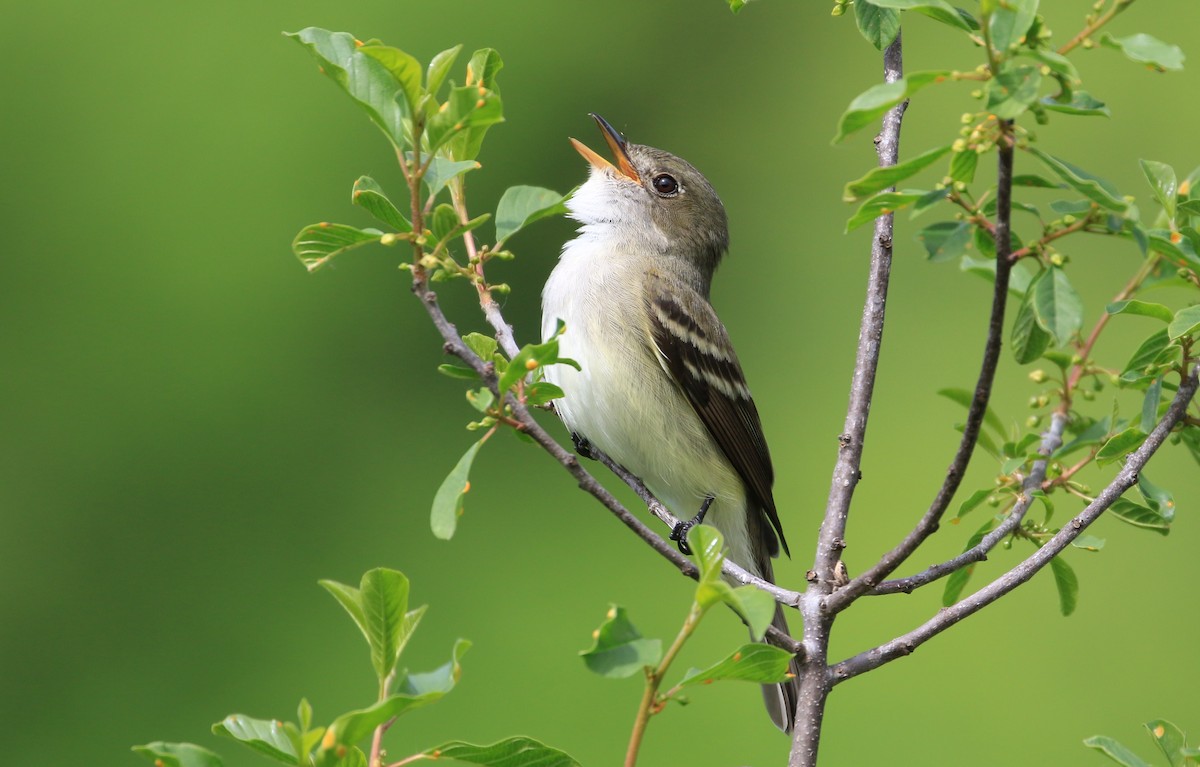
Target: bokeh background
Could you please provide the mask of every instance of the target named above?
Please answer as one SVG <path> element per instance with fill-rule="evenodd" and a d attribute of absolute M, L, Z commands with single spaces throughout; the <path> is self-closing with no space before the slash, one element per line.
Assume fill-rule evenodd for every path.
<path fill-rule="evenodd" d="M 0 409 L 0 703 L 8 730 L 5 763 L 138 764 L 128 746 L 161 738 L 216 747 L 232 766 L 266 763 L 207 732 L 227 712 L 288 719 L 306 695 L 322 720 L 373 698 L 371 667 L 357 631 L 316 579 L 352 582 L 370 566 L 395 566 L 411 576 L 414 602 L 432 605 L 406 656 L 414 670 L 442 664 L 455 637 L 474 639 L 460 687 L 442 703 L 405 718 L 390 737 L 395 758 L 452 737 L 483 743 L 522 732 L 563 748 L 590 766 L 618 763 L 639 694 L 638 684 L 592 677 L 576 657 L 611 601 L 623 604 L 646 635 L 671 636 L 685 613 L 690 586 L 590 501 L 541 452 L 502 435 L 479 456 L 461 532 L 447 544 L 428 532 L 432 493 L 471 440 L 462 386 L 435 373 L 441 347 L 388 249 L 361 250 L 313 277 L 288 250 L 297 229 L 320 219 L 370 225 L 348 196 L 354 178 L 369 173 L 400 197 L 401 183 L 384 139 L 282 31 L 315 25 L 383 39 L 424 59 L 456 43 L 500 49 L 507 123 L 493 128 L 469 187 L 473 214 L 491 210 L 505 187 L 522 182 L 569 190 L 586 172 L 566 136 L 597 142 L 587 111 L 600 111 L 635 140 L 675 150 L 705 171 L 728 205 L 734 244 L 713 295 L 753 384 L 778 471 L 776 493 L 796 558 L 777 567 L 784 584 L 801 584 L 827 489 L 848 386 L 870 233 L 842 234 L 841 185 L 874 164 L 869 131 L 833 149 L 828 142 L 844 105 L 879 78 L 879 59 L 846 18 L 830 19 L 828 3 L 763 0 L 734 18 L 722 1 L 468 2 L 85 3 L 6 3 L 0 33 L 6 55 L 0 186 L 5 265 L 0 281 Z M 900 661 L 836 689 L 827 712 L 823 764 L 1101 764 L 1079 741 L 1106 732 L 1150 753 L 1139 723 L 1160 716 L 1199 729 L 1196 589 L 1200 472 L 1190 458 L 1170 449 L 1151 465 L 1155 481 L 1176 491 L 1180 517 L 1166 539 L 1103 518 L 1092 531 L 1109 541 L 1103 553 L 1068 552 L 1082 583 L 1077 614 L 1064 620 L 1048 574 Z M 932 496 L 955 443 L 962 411 L 934 391 L 973 382 L 991 289 L 952 265 L 930 265 L 901 222 L 886 347 L 846 560 L 857 572 L 908 529 Z M 1154 75 L 1110 50 L 1081 51 L 1079 66 L 1113 118 L 1063 119 L 1036 130 L 1045 148 L 1105 176 L 1152 207 L 1136 159 L 1155 158 L 1186 172 L 1196 165 L 1198 7 L 1193 0 L 1143 0 L 1113 26 L 1118 35 L 1142 30 L 1186 47 L 1189 71 Z M 789 745 L 764 716 L 756 688 L 701 689 L 690 706 L 654 721 L 644 751 L 645 764 L 782 765 Z M 520 260 L 494 270 L 514 288 L 505 310 L 524 341 L 536 334 L 540 288 L 572 226 L 556 219 L 514 239 Z M 937 586 L 912 596 L 866 600 L 838 622 L 832 654 L 851 655 L 924 621 L 941 603 Z M 1091 238 L 1067 244 L 1092 319 L 1138 261 L 1132 246 Z M 902 146 L 907 156 L 954 138 L 959 114 L 975 108 L 964 85 L 927 90 L 909 111 Z M 908 69 L 974 66 L 974 50 L 937 24 L 916 16 L 906 27 Z M 704 665 L 743 639 L 731 615 L 714 614 L 681 664 Z M 1007 422 L 1022 423 L 1036 389 L 1006 355 L 996 407 Z M 1117 366 L 1151 326 L 1122 318 L 1097 350 Z M 915 560 L 918 565 L 956 552 L 983 516 L 945 529 Z M 1045 10 L 1061 40 L 1076 30 L 1089 2 L 1053 2 Z M 442 302 L 465 330 L 479 325 L 467 290 L 446 285 Z M 987 485 L 995 466 L 978 457 L 965 490 Z M 977 575 L 999 574 L 1018 553 L 998 551 Z"/>

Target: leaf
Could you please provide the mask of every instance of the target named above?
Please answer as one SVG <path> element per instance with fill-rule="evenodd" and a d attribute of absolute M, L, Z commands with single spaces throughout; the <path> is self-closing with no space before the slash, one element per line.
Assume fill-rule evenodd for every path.
<path fill-rule="evenodd" d="M 264 720 L 256 719 L 239 714 L 231 714 L 211 727 L 214 734 L 230 737 L 257 752 L 284 764 L 298 765 L 298 758 L 290 739 L 284 731 L 283 723 L 275 720 Z"/>
<path fill-rule="evenodd" d="M 428 198 L 434 198 L 454 178 L 469 171 L 481 167 L 479 163 L 473 160 L 454 161 L 440 157 L 434 157 L 422 178 L 427 190 Z"/>
<path fill-rule="evenodd" d="M 483 134 L 489 127 L 503 121 L 503 107 L 498 93 L 481 86 L 469 85 L 451 88 L 444 105 L 428 121 L 425 134 L 429 142 L 429 150 L 435 151 L 449 143 L 450 159 L 461 161 L 474 160 L 478 153 Z"/>
<path fill-rule="evenodd" d="M 971 228 L 969 223 L 964 221 L 946 221 L 933 224 L 919 231 L 916 236 L 917 241 L 921 243 L 927 253 L 928 260 L 932 262 L 941 262 L 953 259 L 963 255 L 967 252 L 971 239 Z"/>
<path fill-rule="evenodd" d="M 848 183 L 844 188 L 843 201 L 852 202 L 863 198 L 889 187 L 916 174 L 950 151 L 952 146 L 948 145 L 927 151 L 904 162 L 889 166 L 874 168 L 858 180 Z"/>
<path fill-rule="evenodd" d="M 411 145 L 411 128 L 407 125 L 408 110 L 395 97 L 402 91 L 402 85 L 383 63 L 363 53 L 352 35 L 344 32 L 334 32 L 314 27 L 310 27 L 298 32 L 285 34 L 310 50 L 320 63 L 322 72 L 332 79 L 365 110 L 370 118 L 398 148 Z"/>
<path fill-rule="evenodd" d="M 751 643 L 742 646 L 728 657 L 702 670 L 690 669 L 678 686 L 685 687 L 725 680 L 747 681 L 762 684 L 779 683 L 788 679 L 788 671 L 793 655 L 777 647 L 758 643 Z"/>
<path fill-rule="evenodd" d="M 422 70 L 420 64 L 415 57 L 397 48 L 381 45 L 365 45 L 359 47 L 359 51 L 382 64 L 392 75 L 398 83 L 407 102 L 409 115 L 416 112 L 422 96 Z"/>
<path fill-rule="evenodd" d="M 462 337 L 465 344 L 473 351 L 477 354 L 479 358 L 485 362 L 491 360 L 498 347 L 498 341 L 493 337 L 484 335 L 476 332 L 472 332 Z"/>
<path fill-rule="evenodd" d="M 973 183 L 978 163 L 978 153 L 968 148 L 963 151 L 955 152 L 952 157 L 949 169 L 949 175 L 955 181 L 967 184 Z"/>
<path fill-rule="evenodd" d="M 1154 510 L 1123 498 L 1120 498 L 1108 509 L 1114 516 L 1130 525 L 1154 531 L 1164 536 L 1169 535 L 1170 529 L 1170 521 Z"/>
<path fill-rule="evenodd" d="M 722 565 L 725 557 L 723 552 L 724 540 L 720 530 L 710 525 L 696 525 L 689 530 L 687 541 L 694 554 L 694 558 L 700 571 L 698 580 L 700 584 L 719 579 Z"/>
<path fill-rule="evenodd" d="M 928 85 L 944 81 L 951 73 L 947 70 L 920 72 L 914 73 L 893 83 L 881 83 L 871 87 L 853 99 L 839 120 L 838 131 L 832 142 L 836 144 L 849 135 L 874 122 L 890 109 Z"/>
<path fill-rule="evenodd" d="M 1019 117 L 1037 100 L 1041 81 L 1040 68 L 1032 65 L 1016 66 L 1007 62 L 999 73 L 989 84 L 987 108 L 999 118 L 1009 120 Z"/>
<path fill-rule="evenodd" d="M 1125 767 L 1150 767 L 1150 765 L 1141 759 L 1126 747 L 1117 741 L 1107 736 L 1093 736 L 1083 741 L 1084 745 L 1095 750 L 1099 751 L 1107 756 L 1113 761 Z"/>
<path fill-rule="evenodd" d="M 318 224 L 307 226 L 298 233 L 292 244 L 293 251 L 310 273 L 319 269 L 341 254 L 371 242 L 379 242 L 384 233 L 375 229 L 360 229 L 346 225 L 323 222 Z"/>
<path fill-rule="evenodd" d="M 1123 300 L 1111 303 L 1106 308 L 1106 312 L 1111 315 L 1128 314 L 1151 317 L 1170 323 L 1175 315 L 1168 307 L 1161 304 L 1134 300 Z"/>
<path fill-rule="evenodd" d="M 1052 454 L 1052 458 L 1063 459 L 1077 450 L 1099 444 L 1107 439 L 1110 430 L 1111 418 L 1105 417 L 1104 419 L 1097 421 L 1081 431 L 1077 435 L 1072 441 L 1062 446 Z"/>
<path fill-rule="evenodd" d="M 1167 759 L 1171 767 L 1182 767 L 1185 762 L 1184 750 L 1186 746 L 1185 734 L 1176 725 L 1166 720 L 1156 719 L 1145 723 L 1145 727 L 1160 750 Z"/>
<path fill-rule="evenodd" d="M 546 381 L 540 381 L 531 385 L 526 388 L 526 404 L 533 406 L 537 406 L 542 405 L 550 401 L 564 397 L 566 395 L 561 388 L 556 385 Z"/>
<path fill-rule="evenodd" d="M 1150 365 L 1155 363 L 1163 352 L 1172 345 L 1167 327 L 1156 332 L 1143 341 L 1124 368 L 1121 375 L 1122 380 L 1136 380 L 1141 377 L 1141 373 Z"/>
<path fill-rule="evenodd" d="M 1185 57 L 1181 48 L 1161 41 L 1148 34 L 1140 33 L 1117 39 L 1108 33 L 1103 36 L 1100 42 L 1105 46 L 1119 50 L 1126 56 L 1136 62 L 1146 64 L 1158 71 L 1182 70 Z"/>
<path fill-rule="evenodd" d="M 464 454 L 442 483 L 435 495 L 431 513 L 431 527 L 435 537 L 448 541 L 454 534 L 458 519 L 462 515 L 465 494 L 470 490 L 469 473 L 476 454 L 483 443 L 482 439 L 473 444 Z"/>
<path fill-rule="evenodd" d="M 1027 294 L 1022 300 L 1014 319 L 1010 336 L 1014 357 L 1018 364 L 1027 364 L 1039 358 L 1049 348 L 1052 337 L 1038 324 L 1031 296 Z"/>
<path fill-rule="evenodd" d="M 368 631 L 367 637 L 371 650 L 372 663 L 380 680 L 386 678 L 395 667 L 401 647 L 400 642 L 407 612 L 409 585 L 408 579 L 400 571 L 384 568 L 375 568 L 364 574 L 360 586 L 360 595 L 363 613 Z"/>
<path fill-rule="evenodd" d="M 1021 43 L 1036 17 L 1038 4 L 1038 0 L 1006 0 L 1006 2 L 998 3 L 988 19 L 991 41 L 995 50 L 1004 53 L 1011 47 Z"/>
<path fill-rule="evenodd" d="M 352 202 L 362 207 L 381 221 L 397 231 L 406 233 L 412 231 L 411 223 L 399 211 L 383 192 L 382 188 L 371 177 L 361 176 L 355 183 L 352 190 Z"/>
<path fill-rule="evenodd" d="M 899 12 L 894 9 L 881 8 L 869 0 L 856 0 L 854 7 L 856 22 L 859 30 L 863 37 L 877 49 L 882 51 L 891 44 L 900 28 L 900 19 Z"/>
<path fill-rule="evenodd" d="M 533 186 L 514 186 L 507 189 L 500 199 L 495 215 L 496 231 L 496 246 L 498 250 L 501 244 L 514 234 L 535 221 L 554 215 L 561 215 L 567 213 L 565 203 L 569 196 L 564 196 L 552 190 Z"/>
<path fill-rule="evenodd" d="M 1175 502 L 1173 496 L 1170 492 L 1151 483 L 1144 472 L 1139 472 L 1137 485 L 1139 492 L 1146 501 L 1149 508 L 1158 513 L 1169 523 L 1173 521 L 1175 514 Z"/>
<path fill-rule="evenodd" d="M 451 660 L 432 671 L 419 673 L 406 673 L 399 688 L 400 692 L 415 698 L 433 695 L 442 696 L 452 691 L 461 676 L 461 659 L 473 644 L 466 639 L 457 639 L 453 647 Z"/>
<path fill-rule="evenodd" d="M 514 385 L 532 371 L 538 368 L 554 364 L 568 364 L 579 370 L 578 363 L 559 356 L 558 338 L 556 336 L 540 344 L 529 344 L 523 347 L 518 353 L 508 364 L 498 382 L 498 390 L 502 393 L 509 391 Z"/>
<path fill-rule="evenodd" d="M 1160 404 L 1163 380 L 1161 376 L 1156 378 L 1147 388 L 1143 403 L 1140 426 L 1143 432 L 1150 433 L 1158 423 L 1158 408 Z"/>
<path fill-rule="evenodd" d="M 976 508 L 991 495 L 991 489 L 985 488 L 976 491 L 966 500 L 960 505 L 955 520 L 956 521 L 962 518 L 968 513 Z"/>
<path fill-rule="evenodd" d="M 969 410 L 973 397 L 973 393 L 965 389 L 953 388 L 947 388 L 938 390 L 937 394 L 957 403 Z M 989 405 L 984 412 L 984 424 L 989 428 L 1002 440 L 1006 437 L 1003 422 Z"/>
<path fill-rule="evenodd" d="M 745 585 L 737 588 L 730 588 L 727 593 L 722 590 L 723 601 L 727 604 L 745 621 L 754 640 L 761 640 L 775 615 L 776 603 L 771 595 L 753 585 Z M 718 581 L 722 585 L 729 585 L 722 581 Z"/>
<path fill-rule="evenodd" d="M 940 22 L 964 31 L 970 31 L 974 28 L 978 28 L 977 24 L 973 27 L 966 19 L 971 17 L 963 15 L 948 3 L 943 0 L 870 0 L 876 5 L 882 8 L 890 8 L 900 10 L 910 10 L 923 14 Z"/>
<path fill-rule="evenodd" d="M 1106 209 L 1121 213 L 1126 211 L 1129 205 L 1119 194 L 1110 182 L 1095 176 L 1067 162 L 1052 156 L 1031 145 L 1028 150 L 1037 157 L 1069 185 Z"/>
<path fill-rule="evenodd" d="M 1078 595 L 1078 579 L 1072 568 L 1059 556 L 1055 556 L 1050 563 L 1059 597 L 1060 609 L 1063 616 L 1070 616 L 1076 608 Z"/>
<path fill-rule="evenodd" d="M 457 741 L 450 741 L 424 752 L 432 759 L 448 759 L 471 764 L 486 765 L 490 767 L 581 767 L 577 761 L 564 752 L 545 745 L 531 738 L 520 736 L 508 738 L 490 745 L 483 746 Z"/>
<path fill-rule="evenodd" d="M 1083 550 L 1095 552 L 1101 550 L 1104 546 L 1107 540 L 1088 534 L 1084 534 L 1076 537 L 1071 543 L 1072 546 Z"/>
<path fill-rule="evenodd" d="M 882 192 L 865 201 L 847 222 L 845 230 L 847 233 L 864 224 L 873 221 L 880 216 L 892 213 L 907 206 L 920 199 L 924 196 L 922 192 L 907 191 L 903 192 Z"/>
<path fill-rule="evenodd" d="M 189 743 L 177 743 L 156 741 L 151 743 L 132 747 L 133 751 L 153 762 L 158 767 L 222 767 L 223 763 L 218 755 L 200 746 Z"/>
<path fill-rule="evenodd" d="M 971 563 L 953 572 L 946 580 L 943 595 L 943 606 L 948 607 L 956 603 L 959 599 L 975 568 L 976 563 Z M 985 522 L 971 537 L 964 548 L 964 551 L 968 551 L 981 543 L 984 537 L 992 530 L 997 520 L 993 517 Z"/>
<path fill-rule="evenodd" d="M 1171 166 L 1160 162 L 1145 160 L 1139 160 L 1139 164 L 1151 187 L 1159 203 L 1167 214 L 1168 219 L 1175 219 L 1178 188 L 1178 183 L 1175 172 Z"/>
<path fill-rule="evenodd" d="M 1082 89 L 1062 93 L 1057 96 L 1045 96 L 1038 102 L 1046 109 L 1061 113 L 1083 116 L 1111 116 L 1111 112 L 1107 106 Z"/>
<path fill-rule="evenodd" d="M 1137 427 L 1130 427 L 1113 436 L 1105 442 L 1096 455 L 1097 465 L 1103 465 L 1122 459 L 1128 454 L 1139 447 L 1146 440 L 1147 434 Z"/>
<path fill-rule="evenodd" d="M 436 97 L 437 92 L 452 68 L 463 46 L 460 44 L 443 51 L 432 58 L 427 68 L 425 90 Z"/>
<path fill-rule="evenodd" d="M 597 674 L 611 678 L 625 678 L 640 673 L 644 668 L 656 666 L 662 658 L 661 639 L 644 639 L 630 621 L 624 608 L 616 605 L 611 605 L 602 624 L 592 634 L 594 640 L 591 647 L 579 653 L 588 669 Z"/>
<path fill-rule="evenodd" d="M 1167 333 L 1172 341 L 1190 335 L 1200 328 L 1200 303 L 1183 309 L 1175 314 L 1167 329 Z"/>
<path fill-rule="evenodd" d="M 352 618 L 366 639 L 370 642 L 370 630 L 363 607 L 360 589 L 332 580 L 319 580 L 318 583 L 330 593 L 342 606 Z"/>
<path fill-rule="evenodd" d="M 451 378 L 476 381 L 479 377 L 473 369 L 462 366 L 446 363 L 438 364 L 437 371 Z"/>
<path fill-rule="evenodd" d="M 1039 325 L 1051 335 L 1056 345 L 1062 346 L 1082 327 L 1082 302 L 1067 278 L 1064 270 L 1056 266 L 1052 266 L 1037 277 L 1030 287 L 1033 309 Z"/>

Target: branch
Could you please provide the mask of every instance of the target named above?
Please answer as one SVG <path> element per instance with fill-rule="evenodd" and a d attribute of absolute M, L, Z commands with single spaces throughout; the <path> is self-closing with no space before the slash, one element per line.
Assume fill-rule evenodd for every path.
<path fill-rule="evenodd" d="M 824 519 L 820 529 L 816 554 L 810 578 L 827 590 L 832 590 L 834 569 L 845 546 L 844 536 L 853 493 L 859 479 L 863 445 L 881 348 L 891 264 L 894 214 L 889 213 L 875 219 L 869 275 L 848 405 L 843 432 L 838 438 L 840 447 L 832 478 Z M 888 167 L 897 164 L 901 123 L 908 103 L 906 99 L 884 115 L 880 134 L 875 139 L 879 167 Z M 899 33 L 884 55 L 885 82 L 894 83 L 903 78 L 902 46 Z"/>
<path fill-rule="evenodd" d="M 1011 243 L 1010 238 L 1011 197 L 1013 167 L 1013 144 L 1008 132 L 1011 123 L 1003 122 L 1002 139 L 998 144 L 997 217 L 993 230 L 996 249 L 996 272 L 991 313 L 982 364 L 960 443 L 942 485 L 929 508 L 913 530 L 894 548 L 880 559 L 875 565 L 826 598 L 824 609 L 834 615 L 877 585 L 908 558 L 939 526 L 940 520 L 958 488 L 973 452 L 990 397 L 1001 348 L 1011 263 L 1010 258 Z"/>
<path fill-rule="evenodd" d="M 1163 418 L 1140 447 L 1126 458 L 1123 468 L 1104 490 L 1064 527 L 1032 555 L 1000 577 L 962 601 L 941 611 L 923 625 L 882 645 L 842 661 L 831 668 L 832 683 L 836 684 L 911 653 L 921 644 L 1027 582 L 1075 539 L 1137 481 L 1138 474 L 1166 439 L 1173 428 L 1180 422 L 1200 383 L 1200 365 L 1193 365 L 1190 375 L 1184 379 Z"/>
<path fill-rule="evenodd" d="M 1045 479 L 1049 456 L 1062 445 L 1064 432 L 1068 419 L 1065 414 L 1056 412 L 1052 415 L 1050 427 L 1043 435 L 1038 451 L 1044 458 L 1033 463 L 1030 473 L 1023 483 L 1021 497 L 1004 521 L 982 539 L 978 545 L 947 561 L 930 567 L 912 576 L 883 582 L 867 594 L 874 595 L 909 593 L 918 588 L 946 576 L 966 566 L 987 560 L 987 554 L 1018 526 L 1034 501 L 1034 492 L 1040 490 Z"/>

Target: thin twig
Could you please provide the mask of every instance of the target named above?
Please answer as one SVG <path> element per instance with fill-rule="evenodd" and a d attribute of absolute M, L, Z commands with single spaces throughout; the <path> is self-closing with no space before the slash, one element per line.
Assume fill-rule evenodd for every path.
<path fill-rule="evenodd" d="M 824 607 L 830 613 L 840 612 L 857 598 L 871 590 L 908 558 L 939 526 L 941 520 L 964 476 L 976 443 L 988 405 L 1001 349 L 1011 264 L 1010 255 L 1011 184 L 1013 169 L 1013 146 L 1007 129 L 1010 123 L 1001 123 L 1003 132 L 998 147 L 997 217 L 993 229 L 996 252 L 996 270 L 991 313 L 980 371 L 958 448 L 941 486 L 929 508 L 912 531 L 874 565 L 827 598 Z"/>
<path fill-rule="evenodd" d="M 1092 35 L 1121 12 L 1127 9 L 1135 0 L 1114 0 L 1114 4 L 1106 13 L 1099 16 L 1090 24 L 1086 25 L 1082 30 L 1069 41 L 1058 49 L 1059 55 L 1065 55 L 1084 42 Z"/>
<path fill-rule="evenodd" d="M 1127 457 L 1121 471 L 1087 506 L 1036 552 L 1003 575 L 967 598 L 941 611 L 920 627 L 881 645 L 831 666 L 832 682 L 836 684 L 910 654 L 923 643 L 1028 581 L 1073 541 L 1126 491 L 1137 482 L 1138 474 L 1166 439 L 1171 431 L 1182 418 L 1197 389 L 1200 366 L 1194 365 L 1189 376 L 1182 381 L 1176 394 L 1162 419 L 1141 446 Z"/>

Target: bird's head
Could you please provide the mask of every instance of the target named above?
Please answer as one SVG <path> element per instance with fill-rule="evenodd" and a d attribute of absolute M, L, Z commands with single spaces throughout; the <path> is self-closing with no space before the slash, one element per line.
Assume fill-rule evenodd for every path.
<path fill-rule="evenodd" d="M 656 148 L 630 143 L 609 123 L 598 115 L 593 115 L 614 157 L 611 162 L 579 141 L 571 139 L 575 148 L 590 164 L 589 178 L 568 203 L 572 216 L 590 229 L 613 227 L 608 234 L 650 247 L 664 255 L 685 258 L 710 275 L 728 247 L 728 227 L 724 206 L 712 186 L 696 168 L 681 158 Z"/>

